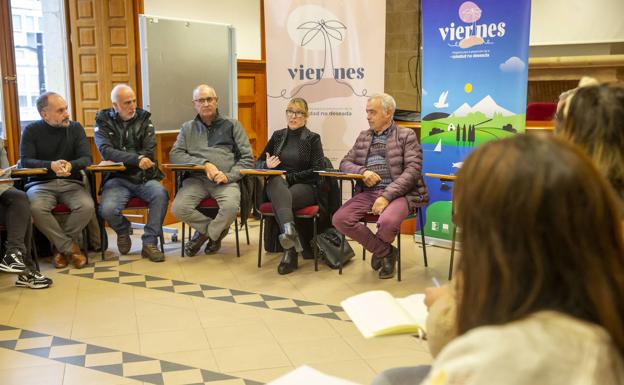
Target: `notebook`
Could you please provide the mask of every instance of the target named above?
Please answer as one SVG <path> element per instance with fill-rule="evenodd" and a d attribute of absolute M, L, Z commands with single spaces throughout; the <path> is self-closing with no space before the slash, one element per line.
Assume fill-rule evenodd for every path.
<path fill-rule="evenodd" d="M 353 382 L 329 375 L 323 373 L 308 366 L 304 365 L 278 378 L 266 385 L 317 385 L 321 384 L 326 385 L 359 385 Z"/>
<path fill-rule="evenodd" d="M 395 334 L 417 334 L 424 335 L 426 331 L 426 320 L 428 313 L 427 307 L 424 303 L 425 294 L 415 294 L 402 298 L 396 298 L 385 291 L 375 290 L 353 296 L 341 302 L 342 307 L 349 316 L 363 336 L 367 338 Z"/>

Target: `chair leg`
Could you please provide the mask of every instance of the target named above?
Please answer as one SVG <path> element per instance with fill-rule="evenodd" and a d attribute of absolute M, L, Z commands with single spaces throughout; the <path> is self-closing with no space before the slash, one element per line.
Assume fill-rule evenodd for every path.
<path fill-rule="evenodd" d="M 397 278 L 400 283 L 401 279 L 401 235 L 400 230 L 397 236 L 398 255 L 397 258 Z"/>
<path fill-rule="evenodd" d="M 341 239 L 340 252 L 340 254 L 341 256 L 344 252 L 344 245 L 346 241 L 345 235 L 343 233 Z M 342 275 L 342 271 L 343 267 L 342 260 L 339 260 L 339 275 Z"/>
<path fill-rule="evenodd" d="M 40 268 L 38 260 L 38 253 L 36 247 L 34 236 L 34 235 L 31 230 L 31 234 L 33 234 L 33 236 L 31 236 L 30 254 L 33 261 L 37 270 L 40 271 Z"/>
<path fill-rule="evenodd" d="M 362 248 L 363 249 L 362 254 L 362 260 L 365 261 L 366 259 L 366 250 L 363 246 Z M 365 225 L 367 225 L 367 222 L 364 222 Z"/>
<path fill-rule="evenodd" d="M 456 235 L 457 227 L 455 224 L 453 228 L 452 240 L 449 269 L 448 280 L 451 280 L 452 276 L 453 267 L 454 261 L 455 244 L 456 240 Z"/>
<path fill-rule="evenodd" d="M 261 253 L 262 249 L 263 233 L 263 225 L 264 217 L 261 213 L 260 218 L 259 234 L 259 238 L 258 245 L 259 243 L 258 250 L 258 260 L 257 265 L 259 269 L 261 266 Z"/>
<path fill-rule="evenodd" d="M 99 227 L 100 233 L 100 240 L 101 256 L 101 260 L 103 261 L 105 260 L 105 256 L 104 237 L 106 236 L 105 231 L 106 233 L 105 227 L 105 223 L 104 219 L 99 217 L 99 215 L 97 216 L 98 220 Z"/>
<path fill-rule="evenodd" d="M 161 251 L 164 255 L 165 252 L 164 246 L 165 242 L 164 235 L 162 228 L 161 229 L 159 236 L 160 241 Z"/>
<path fill-rule="evenodd" d="M 318 271 L 318 260 L 317 245 L 316 240 L 317 242 L 317 216 L 313 216 L 313 239 L 312 237 L 313 244 L 313 252 L 315 264 L 315 271 Z"/>
<path fill-rule="evenodd" d="M 88 247 L 88 231 L 86 227 L 85 227 L 82 232 L 83 238 L 82 246 L 83 248 L 83 252 L 85 256 L 86 260 L 86 264 L 89 264 Z"/>
<path fill-rule="evenodd" d="M 244 225 L 245 229 L 246 239 L 247 245 L 250 245 L 250 241 L 248 227 L 248 221 L 246 220 Z"/>
<path fill-rule="evenodd" d="M 234 222 L 235 226 L 235 233 L 236 249 L 237 257 L 240 257 L 239 237 L 238 230 L 238 221 L 236 217 Z"/>
<path fill-rule="evenodd" d="M 425 231 L 423 216 L 423 212 L 422 208 L 418 208 L 418 212 L 420 228 L 421 232 L 421 239 L 423 251 L 424 264 L 426 268 L 428 265 L 427 255 L 426 250 L 425 238 L 424 229 Z"/>
<path fill-rule="evenodd" d="M 184 248 L 185 244 L 185 224 L 186 223 L 182 222 L 181 241 L 181 257 L 184 258 L 185 256 L 185 252 Z"/>

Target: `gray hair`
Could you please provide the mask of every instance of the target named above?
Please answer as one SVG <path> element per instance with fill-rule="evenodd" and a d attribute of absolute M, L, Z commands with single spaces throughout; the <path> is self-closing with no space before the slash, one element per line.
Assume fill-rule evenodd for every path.
<path fill-rule="evenodd" d="M 217 95 L 215 90 L 213 87 L 206 84 L 199 84 L 193 91 L 193 98 L 194 98 L 196 93 L 198 93 L 201 88 L 206 88 L 210 89 L 215 96 Z"/>
<path fill-rule="evenodd" d="M 391 95 L 384 93 L 375 93 L 368 98 L 368 102 L 375 99 L 380 101 L 380 104 L 383 109 L 386 110 L 390 108 L 393 116 L 396 109 L 396 103 L 394 99 Z"/>
<path fill-rule="evenodd" d="M 123 89 L 128 89 L 132 90 L 132 89 L 129 85 L 122 83 L 121 83 L 114 86 L 111 92 L 111 102 L 116 103 L 117 101 L 118 92 Z"/>
<path fill-rule="evenodd" d="M 36 106 L 39 113 L 40 115 L 43 111 L 48 105 L 48 100 L 50 96 L 61 96 L 57 93 L 53 92 L 49 91 L 51 92 L 46 92 L 42 94 L 37 98 L 36 105 Z"/>

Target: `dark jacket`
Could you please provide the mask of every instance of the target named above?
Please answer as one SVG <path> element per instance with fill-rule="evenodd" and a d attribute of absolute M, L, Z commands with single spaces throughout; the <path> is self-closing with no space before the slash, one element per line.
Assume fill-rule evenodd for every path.
<path fill-rule="evenodd" d="M 382 194 L 387 200 L 391 201 L 399 197 L 405 196 L 411 212 L 427 203 L 429 199 L 428 192 L 422 176 L 422 164 L 423 160 L 422 149 L 413 130 L 406 128 L 399 127 L 393 122 L 388 132 L 386 147 L 386 161 L 393 181 L 384 190 Z M 366 170 L 366 162 L 374 133 L 372 129 L 361 131 L 354 145 L 344 157 L 340 165 L 340 171 L 361 174 Z M 356 193 L 362 192 L 363 182 L 359 181 L 356 185 Z"/>
<path fill-rule="evenodd" d="M 113 108 L 101 110 L 97 113 L 94 129 L 94 137 L 96 145 L 103 159 L 115 162 L 123 162 L 126 167 L 125 171 L 110 173 L 104 173 L 104 181 L 114 177 L 121 177 L 137 184 L 146 182 L 150 180 L 161 180 L 164 176 L 157 166 L 144 170 L 139 168 L 140 156 L 145 156 L 156 163 L 155 151 L 156 145 L 155 130 L 150 118 L 151 114 L 147 111 L 137 108 L 135 116 L 124 125 L 118 114 Z"/>
<path fill-rule="evenodd" d="M 66 127 L 53 127 L 41 119 L 28 125 L 24 128 L 20 142 L 20 166 L 26 168 L 47 168 L 49 172 L 45 174 L 32 176 L 28 178 L 27 188 L 39 183 L 43 183 L 55 179 L 70 179 L 82 182 L 82 176 L 80 171 L 92 163 L 90 147 L 83 128 L 80 123 L 73 121 Z M 72 166 L 71 175 L 67 177 L 59 177 L 51 170 L 51 162 L 61 159 L 70 162 Z"/>
<path fill-rule="evenodd" d="M 304 167 L 298 171 L 291 171 L 286 173 L 286 181 L 291 185 L 300 183 L 309 184 L 316 184 L 318 181 L 318 175 L 313 171 L 318 171 L 323 169 L 323 160 L 324 156 L 320 136 L 316 133 L 310 131 L 307 127 L 303 127 L 300 140 L 300 149 L 299 147 L 300 160 L 304 163 Z M 286 142 L 288 131 L 288 127 L 274 132 L 261 154 L 256 164 L 256 168 L 266 168 L 266 155 L 267 151 L 271 155 L 279 157 Z"/>

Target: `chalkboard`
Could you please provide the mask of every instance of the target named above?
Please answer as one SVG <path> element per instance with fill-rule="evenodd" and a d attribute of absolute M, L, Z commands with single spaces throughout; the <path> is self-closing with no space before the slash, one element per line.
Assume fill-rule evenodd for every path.
<path fill-rule="evenodd" d="M 171 19 L 146 15 L 139 15 L 141 58 L 142 98 L 143 108 L 151 112 L 156 130 L 168 130 L 179 129 L 183 122 L 193 119 L 196 114 L 192 104 L 192 91 L 198 84 L 208 84 L 214 88 L 219 98 L 219 111 L 222 116 L 237 118 L 237 100 L 235 34 L 234 28 L 229 25 Z"/>

